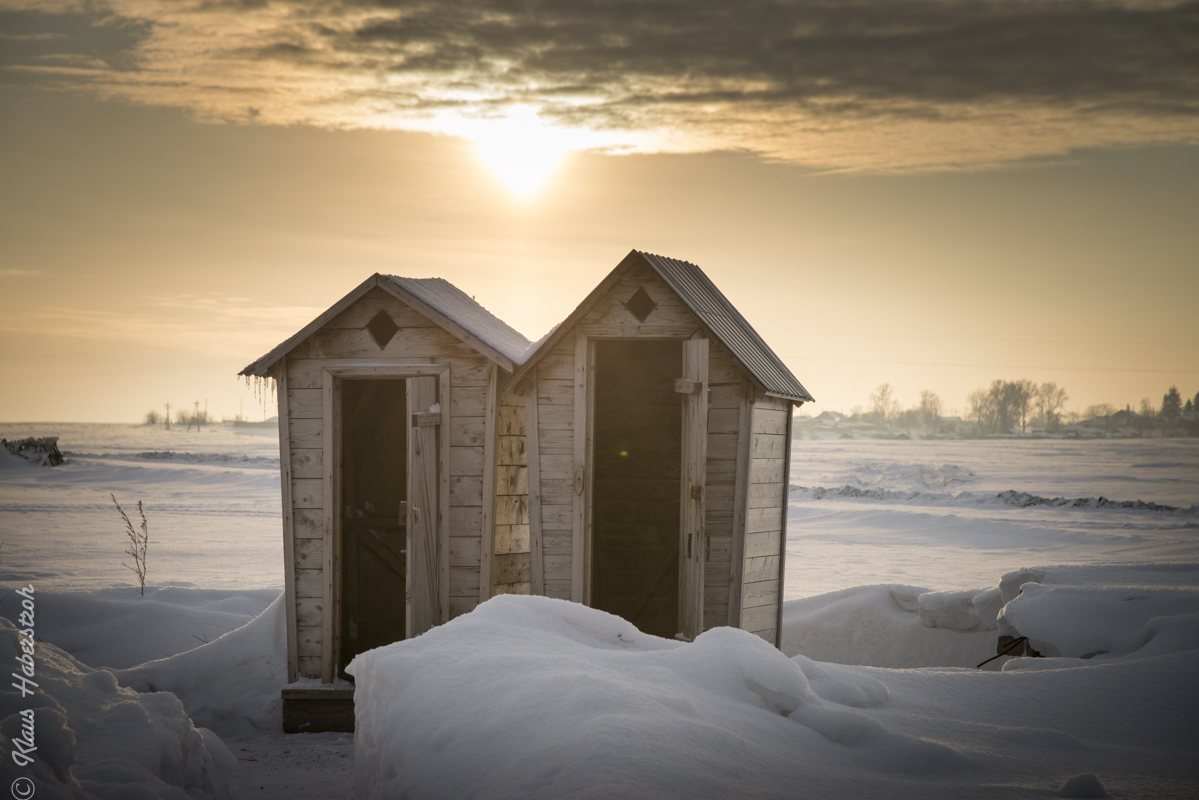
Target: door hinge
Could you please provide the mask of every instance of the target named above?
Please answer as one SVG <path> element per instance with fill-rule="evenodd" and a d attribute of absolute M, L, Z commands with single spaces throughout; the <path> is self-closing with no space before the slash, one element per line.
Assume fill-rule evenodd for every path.
<path fill-rule="evenodd" d="M 414 427 L 435 426 L 440 425 L 442 417 L 441 412 L 419 412 L 412 415 Z"/>

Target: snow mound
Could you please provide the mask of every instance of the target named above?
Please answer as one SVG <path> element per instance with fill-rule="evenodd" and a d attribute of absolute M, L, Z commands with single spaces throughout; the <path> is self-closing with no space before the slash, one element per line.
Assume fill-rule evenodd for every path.
<path fill-rule="evenodd" d="M 877 585 L 853 588 L 784 603 L 781 648 L 789 656 L 801 655 L 817 661 L 891 668 L 974 666 L 995 654 L 998 633 L 996 618 L 1002 602 L 999 588 L 961 592 L 931 592 L 925 589 L 900 585 Z"/>
<path fill-rule="evenodd" d="M 264 610 L 279 593 L 275 590 L 228 591 L 175 587 L 147 587 L 144 596 L 135 588 L 116 588 L 83 593 L 38 592 L 39 637 L 56 645 L 91 667 L 126 668 L 187 651 L 244 625 Z M 0 598 L 0 614 L 15 622 L 21 609 L 20 598 L 14 593 Z"/>
<path fill-rule="evenodd" d="M 356 679 L 355 769 L 358 798 L 431 797 L 795 797 L 798 776 L 820 765 L 841 771 L 948 776 L 971 768 L 971 762 L 946 745 L 894 732 L 857 709 L 887 702 L 886 686 L 868 676 L 840 674 L 837 667 L 792 661 L 756 636 L 730 628 L 712 629 L 689 644 L 648 636 L 618 617 L 576 604 L 544 597 L 503 595 L 424 635 L 359 655 L 348 668 Z"/>
<path fill-rule="evenodd" d="M 193 720 L 227 737 L 279 729 L 281 722 L 281 689 L 287 682 L 286 629 L 283 595 L 281 594 L 268 608 L 248 623 L 208 643 L 171 657 L 149 662 L 132 668 L 113 671 L 122 685 L 143 692 L 168 691 L 177 695 Z"/>
<path fill-rule="evenodd" d="M 1027 637 L 1031 647 L 1048 659 L 1018 659 L 1004 665 L 1004 670 L 1061 668 L 1094 659 L 1098 662 L 1124 657 L 1141 658 L 1199 649 L 1199 565 L 1135 565 L 1076 567 L 1055 567 L 1015 571 L 1004 576 L 999 587 L 1007 600 L 997 620 L 1001 634 Z"/>
<path fill-rule="evenodd" d="M 26 697 L 11 689 L 0 694 L 0 745 L 6 754 L 14 750 L 13 740 L 23 735 L 21 710 L 34 709 L 36 758 L 19 772 L 34 779 L 38 798 L 159 798 L 173 800 L 230 797 L 230 782 L 237 761 L 213 731 L 194 727 L 177 698 L 169 693 L 140 694 L 119 686 L 110 672 L 91 669 L 53 645 L 39 642 L 35 653 L 37 689 Z M 10 665 L 21 651 L 17 630 L 7 619 L 0 619 L 0 659 Z"/>

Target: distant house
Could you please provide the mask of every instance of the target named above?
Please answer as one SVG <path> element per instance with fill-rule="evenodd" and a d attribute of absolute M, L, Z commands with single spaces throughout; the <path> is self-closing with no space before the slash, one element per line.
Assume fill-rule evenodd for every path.
<path fill-rule="evenodd" d="M 620 615 L 649 633 L 691 639 L 707 628 L 732 624 L 779 643 L 792 408 L 813 398 L 697 266 L 633 250 L 560 325 L 535 346 L 445 280 L 374 275 L 240 374 L 274 378 L 278 384 L 290 681 L 318 677 L 324 686 L 298 685 L 284 690 L 285 730 L 345 729 L 353 720 L 345 667 L 357 653 L 424 632 L 500 593 L 534 593 L 580 602 Z"/>

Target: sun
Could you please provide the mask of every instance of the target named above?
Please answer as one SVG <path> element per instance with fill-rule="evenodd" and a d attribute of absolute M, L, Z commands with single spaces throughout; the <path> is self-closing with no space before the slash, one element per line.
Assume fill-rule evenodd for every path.
<path fill-rule="evenodd" d="M 570 149 L 563 134 L 546 126 L 537 114 L 528 106 L 516 106 L 502 119 L 481 124 L 471 134 L 480 158 L 511 194 L 522 199 L 528 199 L 541 189 L 561 164 Z"/>

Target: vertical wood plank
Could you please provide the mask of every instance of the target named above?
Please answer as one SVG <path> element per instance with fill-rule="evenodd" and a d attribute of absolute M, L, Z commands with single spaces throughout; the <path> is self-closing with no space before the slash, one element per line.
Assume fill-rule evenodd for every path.
<path fill-rule="evenodd" d="M 339 499 L 334 494 L 334 486 L 340 482 L 335 480 L 336 467 L 339 461 L 336 448 L 340 442 L 340 436 L 335 434 L 335 424 L 339 421 L 335 402 L 337 385 L 335 376 L 327 370 L 322 370 L 322 426 L 323 456 L 322 478 L 323 553 L 323 606 L 321 650 L 323 683 L 333 683 L 336 672 L 334 638 L 336 623 L 340 610 L 337 595 L 335 541 L 337 516 L 335 512 L 339 505 Z"/>
<path fill-rule="evenodd" d="M 443 456 L 444 447 L 438 447 L 438 439 L 444 443 L 448 436 L 439 435 L 439 425 L 414 425 L 411 415 L 423 413 L 433 405 L 438 394 L 434 377 L 409 378 L 406 385 L 409 419 L 404 421 L 409 427 L 408 464 L 408 489 L 406 638 L 418 636 L 441 622 L 446 608 L 440 604 L 444 574 L 441 568 L 442 561 L 448 562 L 448 541 L 443 541 L 442 534 L 445 521 L 441 519 L 439 493 L 442 483 L 438 470 L 444 465 Z"/>
<path fill-rule="evenodd" d="M 450 474 L 449 470 L 451 409 L 451 370 L 447 366 L 438 377 L 439 402 L 442 416 L 439 438 L 439 473 L 441 485 L 439 493 L 440 507 L 438 517 L 438 547 L 440 558 L 440 601 L 441 617 L 438 624 L 448 623 L 450 610 L 449 603 L 450 579 L 448 553 L 449 549 L 449 513 L 450 493 L 449 488 Z"/>
<path fill-rule="evenodd" d="M 488 363 L 484 426 L 482 532 L 480 572 L 479 603 L 485 602 L 492 594 L 492 559 L 494 551 L 494 541 L 496 485 L 496 464 L 498 452 L 498 367 L 493 363 Z"/>
<path fill-rule="evenodd" d="M 786 443 L 784 455 L 783 480 L 783 498 L 780 525 L 781 525 L 777 609 L 775 635 L 775 647 L 781 649 L 781 640 L 785 571 L 785 560 L 787 548 L 787 526 L 789 491 L 790 458 L 793 428 L 793 411 L 791 402 L 785 402 L 785 408 L 787 413 L 786 430 Z"/>
<path fill-rule="evenodd" d="M 525 385 L 526 417 L 526 449 L 528 464 L 528 474 L 529 492 L 528 496 L 531 558 L 531 593 L 535 595 L 544 595 L 544 562 L 542 542 L 540 456 L 540 436 L 538 418 L 537 377 L 539 368 L 535 367 L 531 370 Z"/>
<path fill-rule="evenodd" d="M 699 390 L 684 395 L 682 421 L 682 478 L 680 482 L 679 619 L 681 633 L 689 639 L 697 637 L 703 631 L 704 533 L 707 431 L 709 339 L 693 338 L 682 343 L 682 378 L 699 383 Z"/>
<path fill-rule="evenodd" d="M 582 604 L 586 599 L 585 586 L 587 571 L 587 543 L 586 539 L 587 517 L 585 490 L 589 481 L 588 436 L 589 398 L 588 361 L 589 339 L 580 329 L 575 332 L 574 376 L 574 406 L 573 410 L 574 430 L 572 521 L 571 599 Z"/>
<path fill-rule="evenodd" d="M 297 615 L 295 577 L 295 541 L 294 534 L 291 483 L 292 478 L 287 371 L 285 358 L 276 367 L 274 374 L 279 399 L 278 408 L 280 448 L 280 466 L 285 578 L 286 635 L 288 682 L 293 684 L 298 678 Z"/>
<path fill-rule="evenodd" d="M 746 526 L 749 504 L 749 487 L 754 419 L 753 385 L 751 380 L 743 380 L 738 416 L 737 453 L 734 500 L 734 519 L 733 524 L 728 617 L 729 627 L 741 628 L 744 586 L 744 551 L 746 536 Z"/>

